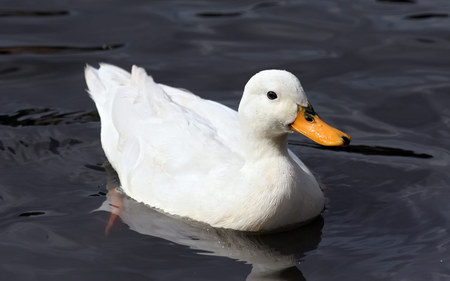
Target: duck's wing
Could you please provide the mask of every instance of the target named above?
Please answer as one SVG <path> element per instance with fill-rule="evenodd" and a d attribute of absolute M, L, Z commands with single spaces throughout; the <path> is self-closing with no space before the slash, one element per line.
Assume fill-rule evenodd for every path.
<path fill-rule="evenodd" d="M 197 115 L 200 116 L 215 129 L 217 136 L 221 141 L 225 145 L 236 153 L 242 155 L 243 150 L 242 146 L 242 137 L 238 115 L 236 111 L 224 105 L 214 101 L 203 99 L 184 89 L 175 88 L 164 84 L 159 84 L 168 95 L 169 95 L 173 102 L 193 112 Z"/>
<path fill-rule="evenodd" d="M 98 70 L 87 65 L 85 73 L 90 95 L 95 102 L 102 122 L 101 139 L 106 156 L 118 173 L 123 187 L 130 196 L 139 191 L 133 189 L 143 185 L 149 186 L 164 185 L 179 186 L 181 181 L 183 186 L 196 185 L 207 177 L 221 172 L 229 166 L 235 166 L 243 162 L 242 153 L 240 149 L 240 127 L 236 112 L 217 103 L 202 99 L 190 93 L 158 84 L 140 68 L 133 66 L 131 74 L 115 66 L 102 64 Z"/>

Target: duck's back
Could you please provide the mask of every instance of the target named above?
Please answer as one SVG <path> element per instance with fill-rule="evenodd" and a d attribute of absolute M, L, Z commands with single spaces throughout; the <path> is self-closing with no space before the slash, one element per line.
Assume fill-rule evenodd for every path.
<path fill-rule="evenodd" d="M 180 204 L 194 204 L 200 195 L 206 197 L 211 195 L 214 182 L 224 177 L 243 164 L 240 126 L 236 112 L 220 104 L 200 98 L 189 92 L 158 84 L 140 68 L 134 66 L 131 74 L 117 67 L 103 64 L 98 70 L 87 66 L 85 75 L 90 94 L 96 105 L 102 122 L 101 139 L 103 148 L 108 159 L 119 175 L 124 192 L 138 201 L 144 202 L 154 207 L 161 208 L 170 213 L 172 208 L 180 208 Z"/>

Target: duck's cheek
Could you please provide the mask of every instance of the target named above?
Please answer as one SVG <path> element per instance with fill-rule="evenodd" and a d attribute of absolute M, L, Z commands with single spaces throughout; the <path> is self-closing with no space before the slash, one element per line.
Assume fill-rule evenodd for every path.
<path fill-rule="evenodd" d="M 280 122 L 282 122 L 287 126 L 293 123 L 297 117 L 298 112 L 298 108 L 297 104 L 287 103 L 283 104 L 282 103 L 278 109 L 278 113 L 277 115 L 280 120 Z"/>

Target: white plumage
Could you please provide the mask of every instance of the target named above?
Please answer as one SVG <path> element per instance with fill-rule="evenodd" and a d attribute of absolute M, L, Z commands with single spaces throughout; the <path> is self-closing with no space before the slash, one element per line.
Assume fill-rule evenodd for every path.
<path fill-rule="evenodd" d="M 85 73 L 89 92 L 97 107 L 101 120 L 101 140 L 106 156 L 119 175 L 122 190 L 133 199 L 173 215 L 178 215 L 207 223 L 213 226 L 248 231 L 269 231 L 287 227 L 307 221 L 320 214 L 324 206 L 324 198 L 318 184 L 308 169 L 287 147 L 287 135 L 291 130 L 290 126 L 296 118 L 299 106 L 307 107 L 308 102 L 298 79 L 289 72 L 278 70 L 265 70 L 253 76 L 246 85 L 239 109 L 239 113 L 221 104 L 201 98 L 187 91 L 156 83 L 142 68 L 133 66 L 131 74 L 115 66 L 102 64 L 98 70 L 87 65 Z M 268 90 L 279 94 L 276 100 L 270 100 L 267 96 Z"/>

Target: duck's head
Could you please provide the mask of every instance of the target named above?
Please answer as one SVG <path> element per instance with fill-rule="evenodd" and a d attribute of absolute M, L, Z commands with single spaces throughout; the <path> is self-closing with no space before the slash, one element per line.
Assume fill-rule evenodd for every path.
<path fill-rule="evenodd" d="M 251 130 L 251 133 L 261 135 L 267 137 L 274 137 L 294 131 L 301 133 L 319 144 L 330 146 L 336 146 L 347 145 L 351 140 L 350 136 L 330 126 L 320 119 L 308 101 L 305 93 L 297 77 L 289 72 L 282 70 L 264 70 L 254 75 L 247 83 L 245 87 L 242 99 L 239 106 L 239 116 L 243 127 L 247 130 Z"/>

